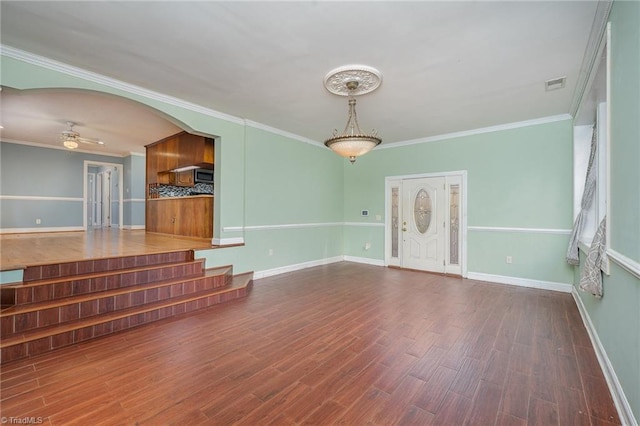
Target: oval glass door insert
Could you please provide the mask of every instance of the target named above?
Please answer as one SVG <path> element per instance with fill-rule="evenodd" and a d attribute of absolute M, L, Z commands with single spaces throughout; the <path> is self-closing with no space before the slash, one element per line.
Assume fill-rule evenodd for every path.
<path fill-rule="evenodd" d="M 430 225 L 432 213 L 432 201 L 427 191 L 423 187 L 416 195 L 414 202 L 414 221 L 418 232 L 422 234 L 426 233 Z"/>

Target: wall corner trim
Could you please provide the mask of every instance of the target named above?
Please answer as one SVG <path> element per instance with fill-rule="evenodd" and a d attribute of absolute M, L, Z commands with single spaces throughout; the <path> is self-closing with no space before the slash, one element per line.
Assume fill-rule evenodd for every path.
<path fill-rule="evenodd" d="M 615 405 L 619 414 L 622 425 L 637 426 L 638 423 L 633 414 L 631 407 L 612 365 L 600 340 L 597 332 L 593 324 L 586 308 L 576 288 L 572 286 L 571 292 L 591 341 L 599 363 L 612 396 Z"/>
<path fill-rule="evenodd" d="M 571 229 L 545 228 L 531 228 L 509 227 L 480 226 L 467 226 L 467 231 L 494 232 L 508 232 L 531 233 L 549 234 L 566 235 L 570 235 L 572 231 Z"/>
<path fill-rule="evenodd" d="M 640 279 L 640 264 L 632 259 L 612 249 L 607 249 L 607 257 L 614 262 L 636 277 L 636 278 Z"/>
<path fill-rule="evenodd" d="M 564 283 L 538 280 L 516 277 L 490 274 L 475 272 L 468 272 L 467 279 L 505 284 L 539 289 L 555 291 L 567 293 L 571 293 L 573 286 L 568 283 Z"/>

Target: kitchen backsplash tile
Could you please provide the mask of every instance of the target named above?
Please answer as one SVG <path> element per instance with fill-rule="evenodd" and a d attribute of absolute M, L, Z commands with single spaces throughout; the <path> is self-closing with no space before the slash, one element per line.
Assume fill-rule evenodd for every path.
<path fill-rule="evenodd" d="M 213 186 L 212 184 L 204 183 L 197 183 L 192 187 L 186 187 L 167 185 L 158 185 L 158 191 L 159 197 L 180 197 L 192 195 L 197 194 L 209 194 L 214 195 Z"/>

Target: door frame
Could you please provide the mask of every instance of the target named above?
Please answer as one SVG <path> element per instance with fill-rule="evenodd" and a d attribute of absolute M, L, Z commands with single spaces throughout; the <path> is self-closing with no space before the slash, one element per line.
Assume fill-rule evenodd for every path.
<path fill-rule="evenodd" d="M 88 184 L 88 170 L 90 166 L 97 166 L 99 167 L 104 166 L 117 168 L 119 185 L 118 189 L 119 211 L 119 222 L 117 226 L 118 229 L 123 229 L 123 215 L 124 211 L 123 207 L 124 189 L 123 168 L 122 164 L 94 161 L 88 160 L 84 160 L 83 169 L 83 228 L 86 232 L 88 228 L 87 223 L 87 200 Z"/>
<path fill-rule="evenodd" d="M 460 260 L 461 274 L 463 278 L 467 277 L 467 170 L 445 172 L 425 173 L 407 175 L 389 176 L 385 176 L 385 216 L 384 249 L 385 253 L 384 262 L 385 266 L 391 265 L 391 234 L 392 220 L 390 212 L 391 210 L 391 189 L 393 185 L 399 181 L 410 179 L 457 176 L 461 178 L 460 199 Z"/>

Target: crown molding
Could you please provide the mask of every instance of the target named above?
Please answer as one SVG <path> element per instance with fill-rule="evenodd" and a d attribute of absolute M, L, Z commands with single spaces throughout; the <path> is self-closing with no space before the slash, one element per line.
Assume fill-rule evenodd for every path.
<path fill-rule="evenodd" d="M 38 55 L 5 45 L 0 44 L 0 51 L 2 55 L 31 64 L 104 85 L 113 88 L 179 107 L 233 123 L 249 126 L 320 147 L 324 147 L 323 143 L 253 121 L 244 119 L 224 113 L 179 99 L 111 78 L 89 71 L 69 65 Z"/>
<path fill-rule="evenodd" d="M 324 148 L 324 144 L 320 142 L 257 122 L 227 114 L 170 96 L 111 78 L 38 55 L 9 46 L 0 43 L 0 54 L 7 57 L 96 83 L 109 87 L 181 108 L 226 121 L 263 130 L 319 147 Z M 434 136 L 379 145 L 376 150 L 400 147 L 480 134 L 572 119 L 573 115 L 566 114 L 552 116 L 517 122 Z M 596 19 L 606 10 L 605 25 L 611 5 L 611 0 L 600 1 L 598 8 L 599 15 Z M 608 5 L 606 8 L 601 5 Z M 597 52 L 597 42 L 595 48 Z"/>
<path fill-rule="evenodd" d="M 2 44 L 0 44 L 0 52 L 4 56 L 72 76 L 137 95 L 196 112 L 219 119 L 239 124 L 245 124 L 243 119 L 170 96 L 153 91 L 131 84 L 66 64 L 38 55 Z"/>
<path fill-rule="evenodd" d="M 306 143 L 319 147 L 325 148 L 324 144 L 320 142 L 298 135 L 282 130 L 275 128 L 256 122 L 247 119 L 245 122 L 246 126 L 266 131 L 272 133 L 277 134 L 281 136 L 293 139 Z"/>
<path fill-rule="evenodd" d="M 606 41 L 606 28 L 610 12 L 613 4 L 613 0 L 599 0 L 591 29 L 583 57 L 583 60 L 579 72 L 578 79 L 570 108 L 570 114 L 575 118 L 582 103 L 583 98 L 589 87 L 594 73 L 594 66 L 598 64 L 599 60 L 599 56 L 602 50 L 602 46 Z"/>
<path fill-rule="evenodd" d="M 60 146 L 53 145 L 41 143 L 29 142 L 4 138 L 0 140 L 0 143 L 10 143 L 14 144 L 31 146 L 35 147 L 51 149 L 60 150 L 68 152 L 80 153 L 92 155 L 113 157 L 120 158 L 126 157 L 129 154 L 125 155 L 105 152 L 98 152 L 80 149 L 80 148 L 71 150 L 67 148 Z"/>
<path fill-rule="evenodd" d="M 394 148 L 438 141 L 475 135 L 519 128 L 562 121 L 574 119 L 570 114 L 561 114 L 557 115 L 516 122 L 503 124 L 481 128 L 422 138 L 398 142 L 379 145 L 375 150 Z"/>

